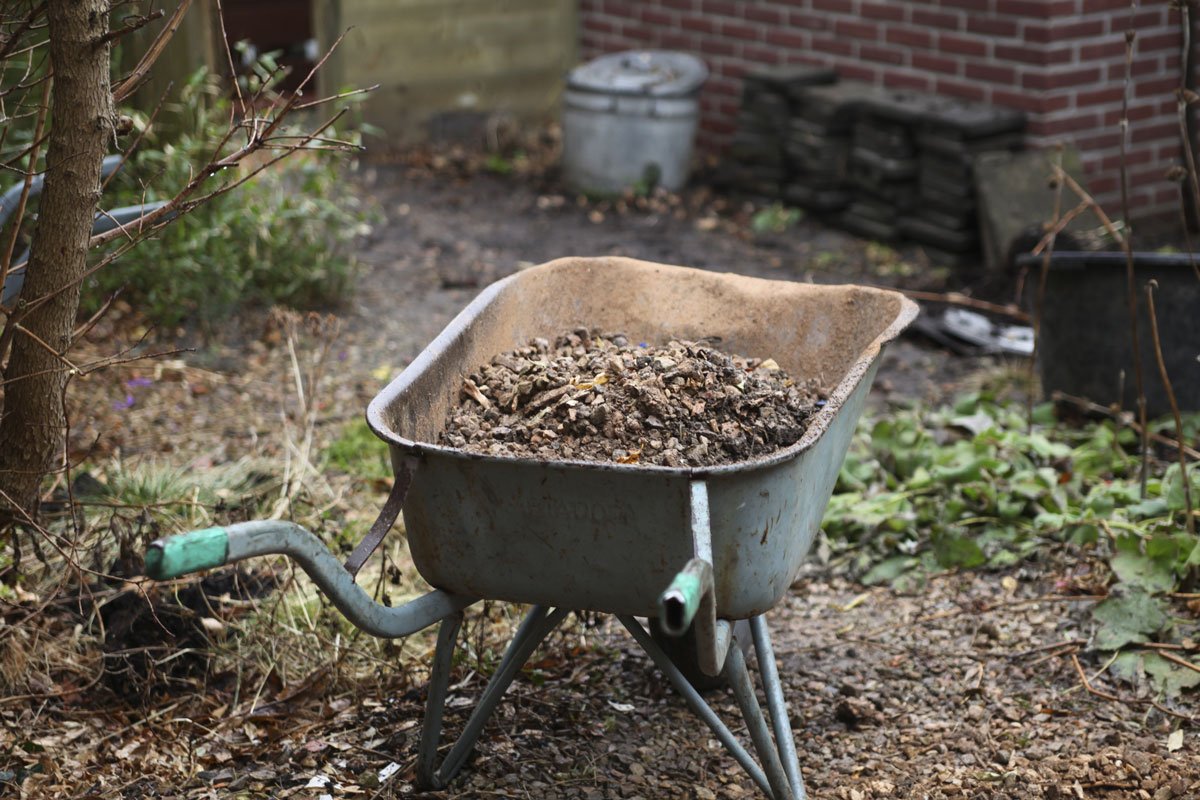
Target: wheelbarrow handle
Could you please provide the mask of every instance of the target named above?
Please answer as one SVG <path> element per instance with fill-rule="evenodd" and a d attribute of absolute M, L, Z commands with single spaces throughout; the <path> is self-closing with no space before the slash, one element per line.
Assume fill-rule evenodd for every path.
<path fill-rule="evenodd" d="M 146 575 L 156 580 L 163 580 L 202 570 L 234 563 L 247 558 L 271 554 L 287 555 L 297 562 L 342 613 L 355 625 L 370 634 L 384 638 L 397 638 L 411 635 L 473 604 L 477 599 L 457 596 L 436 589 L 399 607 L 388 607 L 375 602 L 354 580 L 322 542 L 309 531 L 293 523 L 282 521 L 252 521 L 227 526 L 202 529 L 155 541 L 150 546 L 145 557 Z"/>

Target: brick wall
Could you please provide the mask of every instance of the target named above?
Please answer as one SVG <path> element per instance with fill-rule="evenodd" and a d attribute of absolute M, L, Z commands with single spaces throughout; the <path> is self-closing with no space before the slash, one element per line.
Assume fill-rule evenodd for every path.
<path fill-rule="evenodd" d="M 1141 0 L 1133 12 L 1127 0 L 580 0 L 581 56 L 585 59 L 616 50 L 650 47 L 690 51 L 706 60 L 712 75 L 702 94 L 701 147 L 718 151 L 730 140 L 739 103 L 741 74 L 754 66 L 799 63 L 833 66 L 841 76 L 893 87 L 915 89 L 1018 108 L 1028 113 L 1028 145 L 1040 148 L 1059 141 L 1073 142 L 1080 151 L 1089 187 L 1113 217 L 1119 215 L 1120 125 L 1127 30 L 1136 30 L 1129 108 L 1130 130 L 1128 153 L 1132 216 L 1151 216 L 1176 211 L 1178 187 L 1164 178 L 1168 168 L 1182 159 L 1174 92 L 1180 81 L 1181 33 L 1178 17 L 1165 0 Z"/>

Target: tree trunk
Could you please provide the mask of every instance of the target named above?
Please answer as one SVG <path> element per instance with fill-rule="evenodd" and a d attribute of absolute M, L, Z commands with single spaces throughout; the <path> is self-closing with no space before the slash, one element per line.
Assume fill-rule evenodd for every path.
<path fill-rule="evenodd" d="M 82 280 L 87 267 L 88 244 L 100 194 L 101 161 L 114 134 L 109 45 L 100 41 L 108 31 L 109 0 L 48 0 L 47 9 L 50 59 L 53 71 L 51 126 L 46 159 L 46 177 L 22 296 L 27 302 L 47 295 L 52 297 L 26 316 L 13 337 L 11 356 L 5 372 L 4 406 L 0 424 L 0 524 L 36 514 L 41 480 L 62 452 L 65 433 L 64 392 L 69 377 L 65 363 L 49 349 L 63 355 L 68 348 L 77 314 Z"/>

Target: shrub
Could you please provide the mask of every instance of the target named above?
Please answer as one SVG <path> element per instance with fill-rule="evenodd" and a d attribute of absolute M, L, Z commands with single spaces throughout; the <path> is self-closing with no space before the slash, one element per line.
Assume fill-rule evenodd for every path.
<path fill-rule="evenodd" d="M 192 321 L 207 329 L 243 305 L 281 304 L 304 309 L 336 305 L 347 296 L 359 268 L 353 251 L 357 239 L 369 229 L 367 208 L 357 194 L 343 190 L 345 160 L 332 152 L 298 152 L 239 187 L 198 207 L 95 274 L 85 291 L 84 308 L 96 308 L 110 292 L 123 287 L 127 300 L 160 326 Z M 217 94 L 212 80 L 201 70 L 184 87 L 178 105 L 170 109 L 174 132 L 165 134 L 146 129 L 145 119 L 134 121 L 146 136 L 104 194 L 106 208 L 169 199 L 210 157 L 226 131 L 231 102 Z M 238 176 L 220 173 L 205 182 L 207 192 Z M 222 149 L 236 148 L 240 131 Z"/>

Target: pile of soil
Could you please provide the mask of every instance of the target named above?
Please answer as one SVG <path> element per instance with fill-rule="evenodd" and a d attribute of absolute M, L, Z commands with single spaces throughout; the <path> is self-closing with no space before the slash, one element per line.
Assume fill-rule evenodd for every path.
<path fill-rule="evenodd" d="M 553 460 L 582 460 L 692 467 L 726 464 L 768 454 L 799 441 L 812 414 L 824 403 L 815 380 L 794 380 L 772 360 L 725 354 L 708 341 L 673 340 L 662 346 L 631 342 L 625 334 L 580 329 L 558 337 L 552 346 L 547 339 L 535 338 L 523 347 L 496 356 L 465 379 L 461 404 L 451 409 L 439 443 L 478 453 Z"/>

